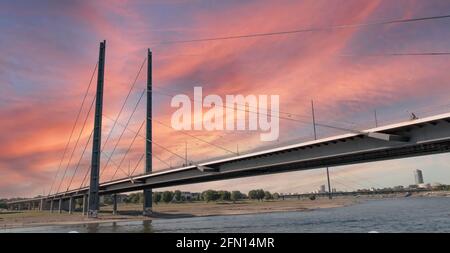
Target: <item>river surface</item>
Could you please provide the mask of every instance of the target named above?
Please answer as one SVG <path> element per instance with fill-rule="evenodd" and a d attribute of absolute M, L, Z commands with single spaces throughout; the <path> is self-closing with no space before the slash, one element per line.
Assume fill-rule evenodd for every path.
<path fill-rule="evenodd" d="M 231 232 L 249 232 L 253 233 L 266 232 L 317 232 L 321 233 L 332 232 L 344 233 L 349 232 L 367 233 L 376 231 L 381 233 L 392 232 L 450 232 L 450 198 L 440 197 L 411 197 L 398 199 L 373 200 L 352 206 L 301 212 L 284 212 L 246 215 L 218 216 L 170 219 L 147 221 L 132 221 L 96 224 L 62 225 L 43 226 L 26 228 L 4 229 L 0 232 L 30 232 L 59 233 L 78 232 L 82 233 L 89 232 L 93 233 L 128 232 L 138 233 L 147 232 Z"/>

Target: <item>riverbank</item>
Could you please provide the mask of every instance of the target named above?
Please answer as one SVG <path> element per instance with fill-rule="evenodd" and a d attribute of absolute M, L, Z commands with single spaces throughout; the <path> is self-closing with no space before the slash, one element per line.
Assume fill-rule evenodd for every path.
<path fill-rule="evenodd" d="M 181 218 L 207 216 L 228 215 L 253 214 L 261 213 L 278 212 L 305 211 L 322 208 L 332 208 L 345 206 L 354 204 L 360 201 L 354 198 L 344 197 L 338 197 L 331 200 L 327 198 L 320 198 L 315 200 L 303 199 L 294 199 L 263 201 L 249 201 L 249 200 L 233 202 L 212 202 L 208 203 L 202 202 L 177 203 L 161 204 L 154 205 L 154 214 L 150 217 L 146 217 L 141 215 L 142 204 L 118 204 L 118 215 L 112 215 L 112 206 L 106 206 L 102 207 L 98 219 L 90 219 L 78 212 L 73 214 L 44 211 L 14 211 L 0 212 L 0 229 L 50 225 L 62 225 L 92 223 L 99 223 L 125 221 L 136 221 L 158 219 Z"/>
<path fill-rule="evenodd" d="M 335 208 L 357 204 L 368 200 L 394 198 L 404 198 L 404 194 L 379 194 L 375 195 L 337 196 L 330 200 L 326 197 L 318 198 L 314 200 L 292 198 L 292 199 L 264 201 L 260 202 L 247 200 L 234 202 L 197 202 L 161 204 L 154 205 L 154 214 L 150 217 L 146 217 L 141 215 L 142 204 L 118 204 L 118 215 L 112 215 L 112 206 L 106 206 L 102 207 L 98 219 L 90 219 L 78 212 L 71 214 L 64 212 L 60 214 L 56 212 L 52 213 L 48 211 L 18 211 L 0 212 L 0 229 L 53 225 L 70 225 L 90 223 L 103 223 L 125 221 L 137 221 L 159 219 L 183 218 L 209 216 L 254 214 L 280 212 L 293 212 L 310 211 L 316 209 Z M 450 192 L 425 192 L 421 193 L 413 194 L 413 197 L 450 197 Z"/>

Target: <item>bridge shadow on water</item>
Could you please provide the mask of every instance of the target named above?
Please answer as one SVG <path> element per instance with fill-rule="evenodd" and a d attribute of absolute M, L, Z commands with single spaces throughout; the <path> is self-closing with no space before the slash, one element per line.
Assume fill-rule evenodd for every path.
<path fill-rule="evenodd" d="M 152 220 L 145 220 L 143 221 L 133 222 L 133 224 L 123 224 L 116 222 L 106 224 L 98 223 L 89 223 L 83 225 L 85 232 L 90 233 L 121 233 L 125 232 L 140 233 L 151 233 L 155 232 L 152 226 Z M 140 229 L 136 229 L 137 226 Z"/>
<path fill-rule="evenodd" d="M 101 223 L 87 223 L 82 225 L 83 229 L 82 230 L 83 232 L 92 233 L 121 233 L 125 232 L 138 233 L 154 233 L 155 231 L 152 225 L 153 220 L 150 218 L 163 219 L 169 219 L 184 218 L 197 217 L 193 215 L 186 213 L 180 213 L 174 214 L 159 212 L 154 212 L 148 217 L 151 219 L 129 221 L 130 216 L 142 217 L 142 211 L 132 210 L 126 211 L 119 211 L 116 220 L 124 220 L 122 221 L 117 221 Z M 101 211 L 102 214 L 112 214 L 112 212 L 108 211 Z M 122 216 L 129 216 L 127 217 L 120 217 Z"/>
<path fill-rule="evenodd" d="M 175 213 L 177 214 L 169 213 L 158 212 L 154 212 L 148 217 L 153 218 L 169 219 L 182 218 L 186 218 L 195 217 L 197 216 L 187 213 Z M 142 216 L 142 211 L 134 210 L 126 210 L 122 211 L 118 211 L 119 216 L 120 215 L 131 216 Z M 112 212 L 104 211 L 104 213 L 110 213 Z"/>
<path fill-rule="evenodd" d="M 0 214 L 6 215 L 7 214 L 13 214 L 24 213 L 20 211 L 3 211 L 5 212 L 0 212 Z M 1 216 L 0 218 L 1 220 Z"/>

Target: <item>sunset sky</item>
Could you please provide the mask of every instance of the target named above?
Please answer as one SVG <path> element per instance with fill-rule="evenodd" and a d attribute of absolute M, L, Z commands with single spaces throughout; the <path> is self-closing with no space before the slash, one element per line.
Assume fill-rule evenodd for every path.
<path fill-rule="evenodd" d="M 79 159 L 93 127 L 93 110 L 88 117 L 87 125 L 81 130 L 95 91 L 96 77 L 93 82 L 68 149 L 59 170 L 60 162 L 84 95 L 97 62 L 99 41 L 107 40 L 103 128 L 103 143 L 112 127 L 111 119 L 117 116 L 149 48 L 153 51 L 154 119 L 170 126 L 170 118 L 175 109 L 170 106 L 171 97 L 181 93 L 192 95 L 194 86 L 202 86 L 204 95 L 216 94 L 222 97 L 234 94 L 274 94 L 280 96 L 280 114 L 293 120 L 280 120 L 280 140 L 273 142 L 260 142 L 258 131 L 189 131 L 192 135 L 234 151 L 238 148 L 241 153 L 285 143 L 312 139 L 311 100 L 315 103 L 316 118 L 318 122 L 350 129 L 362 129 L 374 126 L 374 109 L 380 125 L 408 120 L 411 111 L 420 117 L 447 112 L 450 108 L 450 56 L 387 56 L 392 53 L 450 52 L 450 18 L 407 23 L 343 29 L 326 29 L 318 32 L 187 43 L 169 43 L 165 42 L 325 27 L 450 14 L 450 2 L 445 0 L 359 0 L 237 1 L 204 0 L 96 1 L 19 0 L 0 2 L 0 197 L 29 197 L 48 192 L 56 175 L 52 192 L 80 187 L 90 162 L 92 143 L 88 143 L 84 156 Z M 331 168 L 332 185 L 339 190 L 414 184 L 413 169 L 423 169 L 425 182 L 450 183 L 450 154 L 431 156 Z M 315 190 L 326 181 L 324 169 L 314 170 L 175 187 L 186 191 L 198 191 L 208 189 L 243 190 L 258 188 L 281 192 L 303 192 Z M 184 156 L 187 141 L 189 160 L 198 161 L 231 154 L 223 150 L 196 140 L 161 124 L 153 123 L 155 142 L 169 149 L 171 153 L 154 145 L 154 153 L 166 163 L 154 159 L 154 170 L 180 165 L 183 161 L 173 153 Z M 138 137 L 118 170 L 116 165 L 122 160 L 135 134 L 126 130 L 106 168 L 106 164 L 124 128 L 116 126 L 104 148 L 101 164 L 102 181 L 109 181 L 117 170 L 116 179 L 137 168 L 135 175 L 144 172 L 144 163 L 137 163 L 144 151 L 144 139 Z M 146 84 L 145 65 L 119 119 L 122 125 L 126 123 Z M 128 127 L 137 132 L 145 116 L 145 95 Z M 337 130 L 318 127 L 318 138 L 343 133 Z M 79 142 L 70 159 L 78 134 Z"/>

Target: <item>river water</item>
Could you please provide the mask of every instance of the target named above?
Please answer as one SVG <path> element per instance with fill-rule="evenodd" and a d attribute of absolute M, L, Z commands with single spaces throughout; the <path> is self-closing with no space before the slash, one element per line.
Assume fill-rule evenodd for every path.
<path fill-rule="evenodd" d="M 376 231 L 381 233 L 392 232 L 450 232 L 450 198 L 438 197 L 411 197 L 398 199 L 373 200 L 352 206 L 327 209 L 321 209 L 303 212 L 290 212 L 242 215 L 200 217 L 147 221 L 104 223 L 98 224 L 62 225 L 46 226 L 0 230 L 0 232 L 54 232 L 58 233 L 79 232 L 83 233 L 88 232 L 96 233 L 111 232 L 131 232 L 135 233 L 150 232 L 247 232 L 255 233 L 274 232 L 317 232 L 321 233 L 334 232 L 342 233 L 351 232 L 367 233 Z"/>

